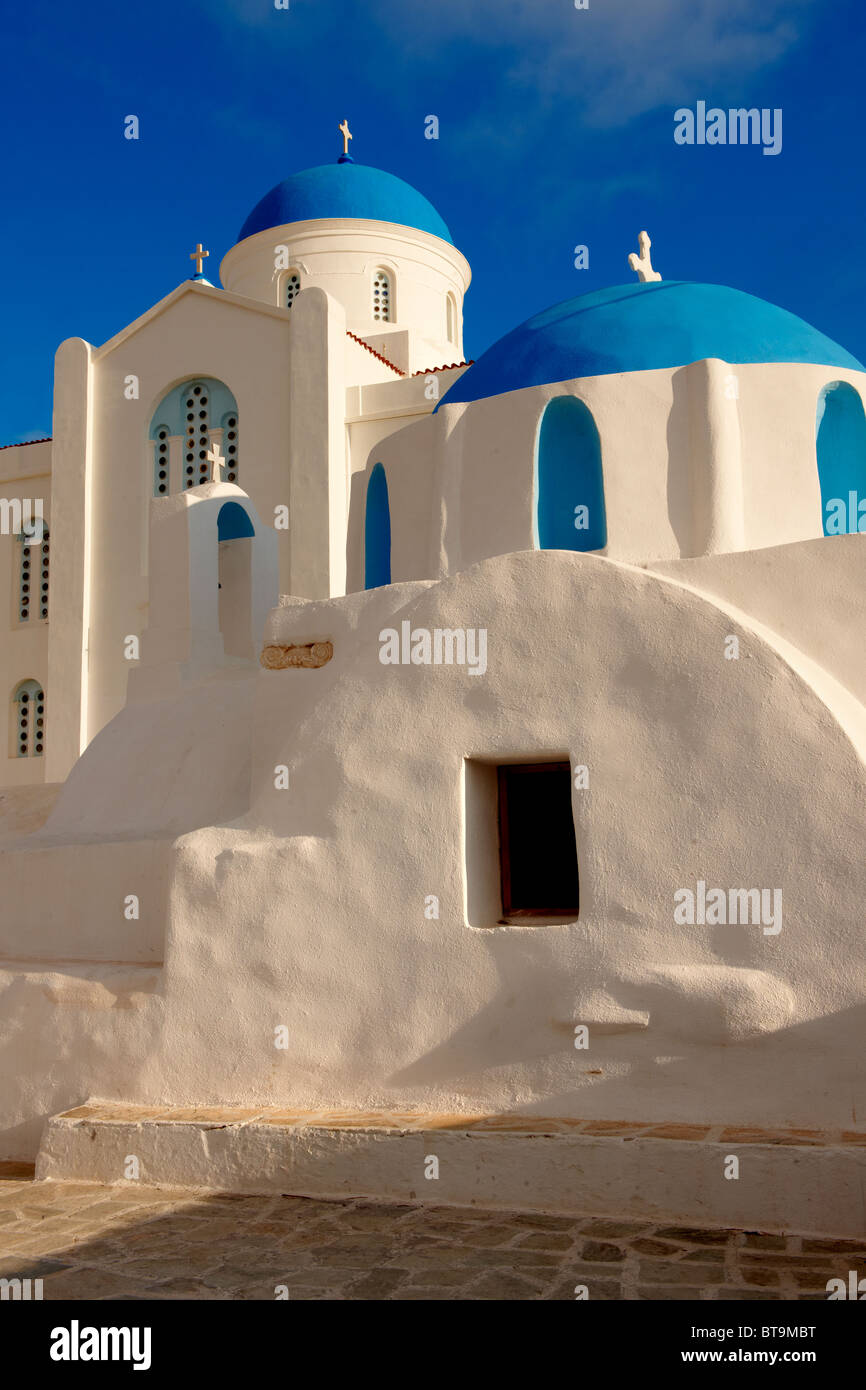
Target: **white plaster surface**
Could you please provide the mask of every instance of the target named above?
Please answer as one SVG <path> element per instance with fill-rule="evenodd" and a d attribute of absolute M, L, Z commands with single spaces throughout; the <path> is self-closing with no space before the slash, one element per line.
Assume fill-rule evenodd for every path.
<path fill-rule="evenodd" d="M 156 702 L 133 703 L 90 747 L 45 825 L 0 856 L 0 889 L 7 904 L 0 1013 L 8 1064 L 0 1080 L 7 1152 L 33 1152 L 45 1117 L 93 1095 L 140 1104 L 262 1104 L 528 1114 L 837 1128 L 862 1124 L 865 965 L 862 908 L 865 872 L 857 855 L 865 774 L 856 736 L 863 709 L 848 683 L 844 726 L 838 681 L 767 627 L 675 579 L 589 555 L 530 551 L 492 559 L 446 581 L 400 585 L 316 603 L 291 598 L 270 613 L 265 641 L 333 641 L 334 659 L 318 670 L 243 671 Z M 582 890 L 579 921 L 551 927 L 468 926 L 464 908 L 467 880 L 488 870 L 465 851 L 463 761 L 562 756 L 590 768 L 590 788 L 572 793 Z M 487 628 L 488 670 L 482 678 L 454 666 L 381 666 L 379 632 L 407 618 L 415 628 Z M 674 922 L 674 892 L 702 880 L 713 886 L 783 890 L 783 930 L 770 937 L 757 925 L 684 927 Z M 135 1008 L 88 1008 L 85 987 L 73 1011 L 49 999 L 40 980 L 49 966 L 83 982 L 111 961 L 163 966 L 154 992 L 137 991 Z M 768 617 L 774 583 L 785 585 L 787 555 L 760 569 L 755 604 Z M 851 536 L 839 555 L 835 596 L 848 590 L 865 541 Z M 807 568 L 833 541 L 790 547 Z M 124 894 L 141 893 L 141 919 L 124 921 Z M 574 1049 L 574 1026 L 589 1024 L 590 1050 Z M 723 659 L 728 634 L 740 637 L 740 661 Z M 734 556 L 704 562 L 724 580 Z M 440 898 L 439 920 L 423 915 L 428 894 Z M 162 737 L 173 740 L 169 756 L 147 757 Z M 288 767 L 289 790 L 275 789 L 275 767 Z M 273 1045 L 282 1024 L 289 1046 Z"/>

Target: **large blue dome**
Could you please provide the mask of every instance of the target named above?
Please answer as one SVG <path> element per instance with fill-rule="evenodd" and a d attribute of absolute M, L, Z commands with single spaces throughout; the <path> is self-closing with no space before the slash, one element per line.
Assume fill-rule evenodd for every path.
<path fill-rule="evenodd" d="M 454 384 L 439 403 L 470 402 L 527 387 L 608 374 L 677 367 L 711 357 L 735 364 L 802 363 L 865 370 L 851 354 L 795 315 L 750 294 L 722 286 L 687 282 L 666 281 L 616 286 L 571 299 L 534 316 L 495 343 Z"/>
<path fill-rule="evenodd" d="M 449 229 L 432 204 L 414 188 L 394 175 L 378 169 L 347 161 L 311 168 L 291 175 L 268 192 L 250 213 L 239 234 L 239 241 L 269 228 L 312 219 L 338 218 L 385 221 L 421 230 L 453 244 Z"/>

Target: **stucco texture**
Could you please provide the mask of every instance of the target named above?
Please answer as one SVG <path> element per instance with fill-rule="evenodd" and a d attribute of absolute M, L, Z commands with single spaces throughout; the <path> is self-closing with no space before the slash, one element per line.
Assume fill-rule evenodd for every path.
<path fill-rule="evenodd" d="M 136 787 L 121 834 L 96 754 L 109 726 L 80 765 L 46 826 L 0 857 L 0 892 L 15 903 L 0 982 L 0 1014 L 8 1063 L 1 1081 L 7 1152 L 33 1150 L 45 1116 L 93 1095 L 130 1102 L 410 1108 L 830 1128 L 858 1121 L 866 952 L 861 923 L 866 871 L 851 849 L 859 843 L 864 789 L 860 703 L 788 643 L 688 584 L 599 557 L 559 552 L 523 552 L 487 560 L 442 583 L 408 583 L 320 602 L 288 601 L 270 614 L 265 642 L 333 641 L 334 658 L 318 670 L 252 671 L 224 695 L 223 709 L 249 722 L 248 808 L 220 825 L 205 803 L 234 809 L 245 740 L 233 739 L 231 796 L 221 800 L 211 778 L 197 795 L 184 760 L 168 780 L 154 704 L 126 709 L 127 739 L 112 742 L 115 787 Z M 496 848 L 466 834 L 466 758 L 489 762 L 566 758 L 589 769 L 589 787 L 572 793 L 582 895 L 579 921 L 556 926 L 469 925 L 466 904 Z M 674 921 L 674 893 L 704 879 L 712 887 L 782 889 L 783 928 L 771 936 L 759 925 L 683 926 Z M 415 628 L 487 629 L 488 667 L 381 665 L 379 633 L 406 620 Z M 176 746 L 220 738 L 218 718 L 197 726 L 196 702 L 182 695 L 161 706 Z M 136 886 L 154 853 L 166 882 L 142 893 L 142 923 L 124 921 L 121 884 Z M 75 901 L 62 952 L 47 907 L 55 894 Z M 69 875 L 70 857 L 96 856 L 112 870 Z M 129 955 L 126 939 L 137 930 L 164 953 Z M 89 952 L 77 949 L 78 921 L 95 922 Z M 574 1049 L 575 1025 L 589 1025 L 589 1050 Z M 739 660 L 724 657 L 730 634 L 740 640 Z M 148 777 L 158 779 L 162 836 Z M 439 919 L 424 916 L 428 895 L 439 898 Z M 278 767 L 288 768 L 288 790 L 274 786 Z M 78 810 L 86 835 L 71 831 Z M 274 1046 L 280 1024 L 289 1045 Z"/>

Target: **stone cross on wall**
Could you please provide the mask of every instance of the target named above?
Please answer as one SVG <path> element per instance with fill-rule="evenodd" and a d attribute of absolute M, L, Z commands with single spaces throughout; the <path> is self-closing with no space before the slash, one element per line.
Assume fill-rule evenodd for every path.
<path fill-rule="evenodd" d="M 220 454 L 219 442 L 215 442 L 212 447 L 212 451 L 207 452 L 206 458 L 212 463 L 212 482 L 217 483 L 222 482 L 221 468 L 227 462 Z"/>
<path fill-rule="evenodd" d="M 661 274 L 653 269 L 650 256 L 651 240 L 646 231 L 641 231 L 638 238 L 639 242 L 640 254 L 631 253 L 628 258 L 629 267 L 637 274 L 640 282 L 654 282 L 663 280 Z"/>

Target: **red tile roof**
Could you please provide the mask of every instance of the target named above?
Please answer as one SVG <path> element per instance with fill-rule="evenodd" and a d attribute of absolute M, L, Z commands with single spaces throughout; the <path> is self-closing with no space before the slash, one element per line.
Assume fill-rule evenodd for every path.
<path fill-rule="evenodd" d="M 474 365 L 474 359 L 467 361 L 462 361 L 458 363 L 452 363 L 437 367 L 433 367 L 415 372 L 413 376 L 422 376 L 437 372 Z"/>
<path fill-rule="evenodd" d="M 46 442 L 51 442 L 52 437 L 48 436 L 39 439 L 23 441 L 19 443 L 3 445 L 0 445 L 0 449 L 3 449 L 15 447 L 25 447 L 31 444 Z"/>
<path fill-rule="evenodd" d="M 349 330 L 346 330 L 348 336 L 396 373 L 402 378 L 407 374 L 397 367 L 381 354 L 370 346 L 366 341 L 356 335 Z"/>

